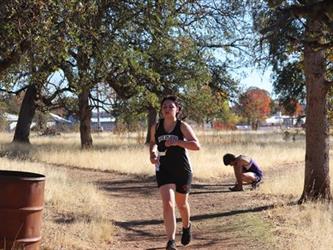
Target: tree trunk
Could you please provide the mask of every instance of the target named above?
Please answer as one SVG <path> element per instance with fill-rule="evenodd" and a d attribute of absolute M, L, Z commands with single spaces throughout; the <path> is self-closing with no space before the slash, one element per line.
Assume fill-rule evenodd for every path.
<path fill-rule="evenodd" d="M 329 126 L 327 116 L 327 100 L 328 86 L 325 85 L 325 72 L 326 68 L 325 63 L 325 51 L 312 49 L 309 44 L 305 44 L 304 49 L 304 69 L 306 80 L 307 96 L 306 119 L 306 144 L 305 167 L 305 177 L 303 194 L 300 199 L 300 203 L 309 200 L 331 200 L 329 169 Z M 315 21 L 308 22 L 307 39 L 318 39 L 318 37 L 312 37 L 320 29 L 320 25 Z"/>
<path fill-rule="evenodd" d="M 90 148 L 94 145 L 93 144 L 91 133 L 91 111 L 89 105 L 89 93 L 90 93 L 89 89 L 84 89 L 79 95 L 79 106 L 80 126 L 80 130 L 81 148 L 86 149 L 86 148 Z"/>
<path fill-rule="evenodd" d="M 157 112 L 155 108 L 151 106 L 148 109 L 148 113 L 147 118 L 148 126 L 147 130 L 146 143 L 147 145 L 150 141 L 150 134 L 151 136 L 150 130 L 152 126 L 156 123 L 157 116 Z"/>
<path fill-rule="evenodd" d="M 27 89 L 22 102 L 16 127 L 14 135 L 13 142 L 24 143 L 30 144 L 29 136 L 30 134 L 30 129 L 32 122 L 36 109 L 37 89 L 35 85 L 31 84 Z"/>

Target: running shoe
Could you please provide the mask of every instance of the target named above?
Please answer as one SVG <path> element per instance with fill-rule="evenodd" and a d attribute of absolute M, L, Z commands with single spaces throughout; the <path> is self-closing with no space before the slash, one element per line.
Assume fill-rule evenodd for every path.
<path fill-rule="evenodd" d="M 252 190 L 253 190 L 259 187 L 262 182 L 262 179 L 258 177 L 257 176 L 256 180 L 251 183 Z"/>
<path fill-rule="evenodd" d="M 182 229 L 182 233 L 181 242 L 183 246 L 184 244 L 184 246 L 189 244 L 192 238 L 191 227 L 191 223 L 190 223 L 188 228 L 184 228 Z"/>
<path fill-rule="evenodd" d="M 169 240 L 167 243 L 166 250 L 177 250 L 175 240 Z"/>
<path fill-rule="evenodd" d="M 242 187 L 240 188 L 236 186 L 232 187 L 229 187 L 229 190 L 233 192 L 244 191 Z"/>

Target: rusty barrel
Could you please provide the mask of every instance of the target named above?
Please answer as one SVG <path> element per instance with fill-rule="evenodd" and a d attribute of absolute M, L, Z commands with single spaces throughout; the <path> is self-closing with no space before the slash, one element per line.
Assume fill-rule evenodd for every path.
<path fill-rule="evenodd" d="M 15 171 L 0 170 L 0 249 L 18 249 L 33 250 L 40 249 L 41 233 L 42 213 L 44 201 L 44 194 L 45 176 L 40 174 L 27 172 Z"/>

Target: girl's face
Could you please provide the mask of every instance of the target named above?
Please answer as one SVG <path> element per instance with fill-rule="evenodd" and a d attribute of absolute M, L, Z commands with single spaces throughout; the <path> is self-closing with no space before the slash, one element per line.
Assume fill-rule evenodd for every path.
<path fill-rule="evenodd" d="M 163 117 L 165 117 L 163 118 L 172 117 L 176 118 L 177 113 L 179 112 L 179 108 L 176 105 L 172 100 L 165 100 L 162 105 L 161 109 Z"/>

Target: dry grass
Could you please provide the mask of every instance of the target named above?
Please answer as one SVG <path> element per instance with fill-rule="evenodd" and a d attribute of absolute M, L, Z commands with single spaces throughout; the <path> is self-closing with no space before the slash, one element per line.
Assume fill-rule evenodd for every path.
<path fill-rule="evenodd" d="M 28 157 L 35 161 L 68 166 L 84 168 L 104 170 L 113 170 L 122 172 L 149 175 L 154 174 L 154 167 L 149 163 L 148 148 L 142 142 L 143 138 L 136 138 L 134 134 L 123 136 L 115 135 L 108 133 L 94 134 L 94 149 L 87 151 L 80 151 L 79 137 L 78 134 L 66 134 L 60 137 L 43 137 L 33 136 L 31 140 L 34 146 L 28 153 Z M 256 133 L 215 133 L 211 134 L 200 132 L 199 135 L 201 143 L 203 146 L 201 151 L 197 152 L 189 152 L 196 178 L 206 179 L 219 178 L 232 175 L 232 169 L 228 167 L 223 166 L 222 159 L 223 155 L 228 152 L 236 154 L 243 154 L 251 156 L 259 162 L 265 171 L 276 168 L 283 164 L 297 162 L 304 159 L 304 141 L 288 142 L 283 141 L 281 134 Z M 0 136 L 0 141 L 4 138 Z"/>
<path fill-rule="evenodd" d="M 332 206 L 328 206 L 327 204 L 311 203 L 310 204 L 281 207 L 265 212 L 267 217 L 275 226 L 274 233 L 279 240 L 279 249 L 311 250 L 316 249 L 322 250 L 333 249 L 333 210 Z"/>
<path fill-rule="evenodd" d="M 107 216 L 107 210 L 111 206 L 105 206 L 108 202 L 102 193 L 92 184 L 73 179 L 68 176 L 66 172 L 55 169 L 47 168 L 38 163 L 32 163 L 28 161 L 12 160 L 4 158 L 0 158 L 1 169 L 11 170 L 26 171 L 40 173 L 46 175 L 45 198 L 45 207 L 43 212 L 42 241 L 43 249 L 92 249 L 91 246 L 95 246 L 98 249 L 111 240 L 114 229 Z"/>
<path fill-rule="evenodd" d="M 143 140 L 142 134 L 131 134 L 124 136 L 103 133 L 94 135 L 94 149 L 86 151 L 80 151 L 79 134 L 65 134 L 59 137 L 45 137 L 31 136 L 33 146 L 27 149 L 22 148 L 17 152 L 9 145 L 12 135 L 0 134 L 0 152 L 6 152 L 7 156 L 12 159 L 0 158 L 1 169 L 20 169 L 45 173 L 48 177 L 46 192 L 46 207 L 54 211 L 52 215 L 46 213 L 44 232 L 48 236 L 45 245 L 52 246 L 48 249 L 88 249 L 101 247 L 101 243 L 109 240 L 113 230 L 107 219 L 103 217 L 105 207 L 107 202 L 105 198 L 95 186 L 75 180 L 62 171 L 46 169 L 36 162 L 109 171 L 115 171 L 145 175 L 154 175 L 154 167 L 149 163 L 148 147 L 142 144 Z M 253 157 L 262 167 L 266 175 L 266 181 L 258 192 L 266 196 L 275 196 L 288 197 L 287 200 L 296 200 L 302 192 L 304 177 L 304 136 L 298 134 L 297 141 L 284 141 L 282 133 L 209 132 L 202 131 L 198 133 L 202 146 L 202 150 L 198 152 L 189 152 L 196 178 L 223 182 L 225 178 L 233 178 L 233 168 L 223 166 L 222 157 L 224 153 L 244 154 Z M 273 221 L 276 227 L 276 236 L 284 240 L 286 249 L 333 249 L 333 236 L 332 208 L 318 204 L 310 204 L 301 206 L 284 206 L 264 212 L 269 220 Z M 20 155 L 21 161 L 14 160 Z"/>

